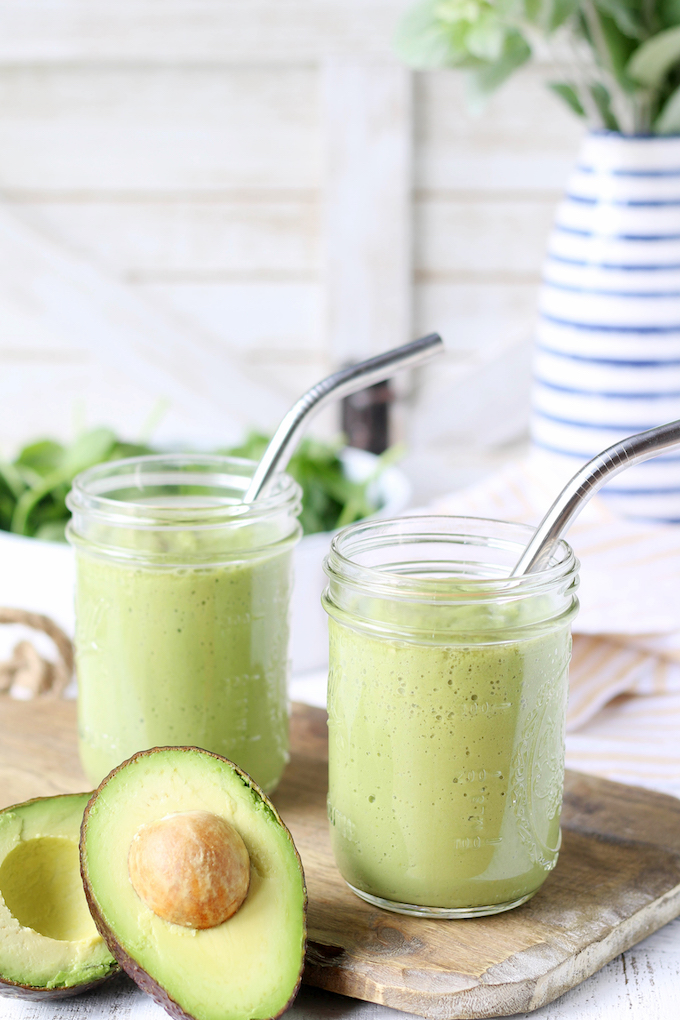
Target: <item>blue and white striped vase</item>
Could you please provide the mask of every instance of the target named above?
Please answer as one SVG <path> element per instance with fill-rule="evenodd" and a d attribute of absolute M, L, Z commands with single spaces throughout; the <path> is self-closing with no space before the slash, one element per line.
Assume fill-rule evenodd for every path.
<path fill-rule="evenodd" d="M 548 460 L 567 476 L 599 451 L 634 433 L 680 417 L 680 137 L 629 137 L 604 132 L 590 134 L 584 142 L 580 158 L 559 208 L 549 245 L 541 294 L 532 404 L 532 439 L 537 457 Z M 680 453 L 671 453 L 627 470 L 607 484 L 602 493 L 612 510 L 624 516 L 659 521 L 680 521 Z"/>

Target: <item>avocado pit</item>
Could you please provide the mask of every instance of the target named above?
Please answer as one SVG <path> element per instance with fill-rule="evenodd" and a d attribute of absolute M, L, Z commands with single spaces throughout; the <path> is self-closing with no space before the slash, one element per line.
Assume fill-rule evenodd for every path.
<path fill-rule="evenodd" d="M 250 882 L 250 861 L 248 851 L 238 831 L 224 818 L 203 810 L 176 813 L 140 826 L 133 837 L 128 854 L 128 872 L 131 884 L 139 897 L 158 917 L 175 924 L 196 929 L 212 928 L 226 921 L 236 913 L 246 898 Z"/>

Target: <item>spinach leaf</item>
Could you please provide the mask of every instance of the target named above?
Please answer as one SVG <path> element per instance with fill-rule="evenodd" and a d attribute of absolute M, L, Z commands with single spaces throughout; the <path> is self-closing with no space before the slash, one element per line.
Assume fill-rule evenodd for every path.
<path fill-rule="evenodd" d="M 32 536 L 44 523 L 68 518 L 65 499 L 73 478 L 81 471 L 106 459 L 115 443 L 115 436 L 111 430 L 104 428 L 96 428 L 80 434 L 71 446 L 57 450 L 58 444 L 47 441 L 32 444 L 23 450 L 16 463 L 20 467 L 22 455 L 31 461 L 33 471 L 39 466 L 39 480 L 24 491 L 17 500 L 11 517 L 10 530 L 18 534 Z"/>
<path fill-rule="evenodd" d="M 95 428 L 82 433 L 68 447 L 47 438 L 26 445 L 12 463 L 0 463 L 0 529 L 52 541 L 64 541 L 66 525 L 70 515 L 65 501 L 76 474 L 100 462 L 154 453 L 151 447 L 142 443 L 129 443 L 118 439 L 109 428 Z M 300 519 L 304 534 L 334 530 L 371 514 L 378 508 L 371 489 L 372 482 L 394 455 L 389 452 L 381 457 L 371 478 L 361 482 L 352 481 L 346 475 L 339 454 L 342 442 L 327 443 L 305 438 L 291 459 L 287 470 L 303 488 L 302 510 Z M 259 461 L 270 439 L 266 435 L 252 431 L 240 445 L 219 452 Z"/>
<path fill-rule="evenodd" d="M 331 444 L 308 438 L 302 441 L 290 460 L 287 470 L 303 489 L 302 508 L 300 520 L 304 535 L 334 530 L 374 513 L 378 508 L 376 501 L 370 496 L 371 485 L 377 474 L 361 482 L 355 482 L 347 477 L 339 453 L 342 446 L 341 441 Z M 268 443 L 268 437 L 258 432 L 251 432 L 243 443 L 220 452 L 255 460 L 260 459 Z M 383 455 L 378 462 L 377 473 L 384 469 L 387 463 Z"/>

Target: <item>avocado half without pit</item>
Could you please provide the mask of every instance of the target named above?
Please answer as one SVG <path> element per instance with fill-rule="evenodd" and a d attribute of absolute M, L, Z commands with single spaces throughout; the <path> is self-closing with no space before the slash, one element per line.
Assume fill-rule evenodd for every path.
<path fill-rule="evenodd" d="M 78 843 L 83 812 L 90 796 L 86 793 L 36 799 L 0 811 L 0 992 L 27 998 L 55 998 L 77 994 L 100 984 L 119 969 L 94 925 L 85 898 L 79 870 Z"/>
<path fill-rule="evenodd" d="M 110 774 L 94 794 L 86 810 L 81 833 L 80 855 L 84 888 L 94 921 L 115 958 L 138 985 L 175 1017 L 196 1020 L 266 1020 L 279 1016 L 292 1001 L 300 982 L 304 959 L 306 894 L 302 866 L 291 837 L 272 804 L 247 775 L 225 758 L 196 748 L 182 747 L 141 751 Z"/>

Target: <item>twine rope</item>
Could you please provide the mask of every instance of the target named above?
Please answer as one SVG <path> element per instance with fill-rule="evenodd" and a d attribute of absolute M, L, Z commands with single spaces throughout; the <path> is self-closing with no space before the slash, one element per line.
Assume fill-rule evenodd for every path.
<path fill-rule="evenodd" d="M 57 652 L 57 662 L 51 662 L 43 658 L 29 641 L 20 641 L 15 647 L 11 659 L 0 663 L 0 692 L 9 692 L 11 696 L 26 700 L 41 695 L 48 698 L 59 698 L 69 683 L 74 670 L 74 651 L 72 641 L 52 619 L 44 615 L 17 608 L 0 607 L 0 624 L 22 624 L 45 634 L 52 640 Z"/>

